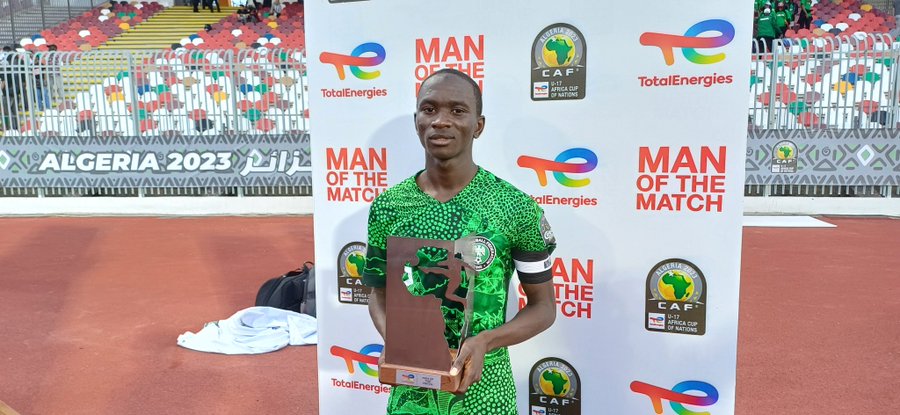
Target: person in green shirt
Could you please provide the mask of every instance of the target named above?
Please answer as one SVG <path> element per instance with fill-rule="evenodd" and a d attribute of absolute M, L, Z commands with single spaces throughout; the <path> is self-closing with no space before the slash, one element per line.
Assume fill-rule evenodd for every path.
<path fill-rule="evenodd" d="M 770 9 L 766 7 L 756 20 L 755 28 L 757 43 L 764 45 L 765 50 L 756 52 L 771 53 L 774 39 L 778 34 L 778 29 L 776 25 Z"/>
<path fill-rule="evenodd" d="M 766 6 L 768 0 L 755 0 L 755 9 L 754 7 L 755 12 L 759 12 L 763 10 Z"/>
<path fill-rule="evenodd" d="M 786 10 L 783 2 L 779 2 L 777 5 L 776 10 L 773 14 L 776 29 L 777 29 L 776 37 L 781 38 L 787 30 L 789 24 L 792 20 L 790 13 Z"/>
<path fill-rule="evenodd" d="M 800 0 L 800 6 L 798 9 L 798 17 L 797 22 L 799 28 L 807 29 L 807 31 L 810 27 L 812 19 L 812 7 L 811 0 Z"/>
<path fill-rule="evenodd" d="M 798 8 L 796 3 L 795 0 L 788 0 L 786 4 L 786 11 L 788 12 L 789 22 L 789 27 L 791 26 L 790 22 L 793 22 L 797 15 L 797 12 Z"/>
<path fill-rule="evenodd" d="M 471 265 L 477 273 L 472 287 L 466 277 L 453 293 L 464 299 L 470 289 L 475 291 L 471 333 L 462 333 L 464 314 L 460 303 L 447 299 L 447 278 L 422 270 L 445 262 L 452 253 L 429 248 L 418 250 L 419 264 L 411 268 L 410 292 L 416 295 L 433 295 L 441 300 L 441 309 L 446 325 L 444 336 L 452 349 L 464 338 L 450 374 L 463 373 L 458 394 L 404 385 L 392 386 L 387 411 L 391 415 L 512 415 L 517 413 L 515 389 L 507 347 L 527 340 L 550 327 L 555 319 L 556 307 L 550 255 L 557 244 L 541 208 L 530 196 L 476 164 L 473 159 L 473 143 L 484 131 L 481 93 L 477 83 L 459 70 L 444 69 L 434 73 L 423 82 L 418 93 L 414 120 L 417 134 L 425 154 L 425 168 L 379 195 L 370 206 L 368 222 L 368 244 L 363 283 L 372 288 L 369 300 L 369 311 L 376 328 L 383 337 L 386 331 L 385 296 L 387 252 L 387 237 L 392 236 L 469 242 L 473 252 Z M 510 281 L 515 270 L 528 302 L 510 321 L 505 320 Z"/>

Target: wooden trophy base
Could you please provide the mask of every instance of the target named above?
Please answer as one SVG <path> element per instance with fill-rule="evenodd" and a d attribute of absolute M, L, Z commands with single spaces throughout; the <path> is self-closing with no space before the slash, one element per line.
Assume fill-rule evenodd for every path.
<path fill-rule="evenodd" d="M 391 364 L 386 362 L 379 366 L 379 380 L 381 383 L 396 386 L 402 385 L 407 386 L 414 386 L 423 388 L 440 390 L 448 392 L 456 392 L 459 388 L 462 376 L 462 370 L 455 376 L 451 376 L 449 371 L 444 371 L 411 367 L 407 366 Z M 450 354 L 451 362 L 456 359 L 457 350 L 450 349 Z"/>

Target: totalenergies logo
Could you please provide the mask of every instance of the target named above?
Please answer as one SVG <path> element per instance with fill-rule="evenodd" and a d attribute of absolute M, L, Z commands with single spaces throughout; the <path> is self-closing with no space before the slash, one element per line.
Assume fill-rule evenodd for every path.
<path fill-rule="evenodd" d="M 364 71 L 359 67 L 372 67 L 380 65 L 386 59 L 386 53 L 385 49 L 381 44 L 370 42 L 361 44 L 354 49 L 350 55 L 338 54 L 330 52 L 322 52 L 320 55 L 320 62 L 334 65 L 340 80 L 345 80 L 345 66 L 349 66 L 351 73 L 357 78 L 363 80 L 370 80 L 378 78 L 382 74 L 378 70 L 369 72 Z M 365 54 L 374 54 L 374 56 L 362 56 Z"/>
<path fill-rule="evenodd" d="M 710 19 L 695 24 L 688 29 L 683 36 L 679 35 L 649 32 L 643 33 L 640 38 L 640 44 L 646 46 L 655 46 L 660 48 L 667 66 L 673 65 L 675 60 L 674 55 L 674 48 L 681 48 L 685 58 L 694 64 L 711 64 L 723 61 L 726 57 L 725 53 L 706 55 L 700 53 L 695 49 L 708 49 L 721 47 L 727 45 L 735 38 L 735 28 L 731 23 L 725 20 L 717 19 Z M 719 36 L 698 36 L 708 32 L 719 32 Z"/>
<path fill-rule="evenodd" d="M 377 370 L 379 357 L 383 351 L 383 345 L 379 344 L 370 344 L 365 346 L 358 352 L 335 345 L 330 348 L 330 353 L 334 356 L 344 359 L 347 366 L 347 371 L 351 374 L 355 373 L 354 363 L 356 363 L 361 371 L 369 376 L 377 378 L 379 374 Z"/>
<path fill-rule="evenodd" d="M 633 381 L 630 386 L 631 390 L 634 392 L 646 395 L 650 398 L 656 414 L 663 414 L 663 408 L 662 401 L 665 400 L 669 401 L 671 408 L 679 415 L 710 415 L 710 412 L 696 412 L 685 408 L 682 404 L 686 404 L 694 406 L 711 406 L 717 402 L 719 395 L 717 390 L 713 385 L 700 381 L 691 380 L 678 383 L 671 390 L 638 381 Z M 683 393 L 689 391 L 702 392 L 707 396 L 699 396 Z"/>
<path fill-rule="evenodd" d="M 547 172 L 553 172 L 553 176 L 558 183 L 567 187 L 583 187 L 590 184 L 590 179 L 586 178 L 574 178 L 567 176 L 567 174 L 586 173 L 593 171 L 596 167 L 598 163 L 598 156 L 592 151 L 585 148 L 571 148 L 560 153 L 554 160 L 550 160 L 524 155 L 520 156 L 517 161 L 518 166 L 534 170 L 538 177 L 538 181 L 542 187 L 546 187 L 548 183 Z M 579 159 L 584 160 L 581 162 L 568 162 L 574 159 Z"/>

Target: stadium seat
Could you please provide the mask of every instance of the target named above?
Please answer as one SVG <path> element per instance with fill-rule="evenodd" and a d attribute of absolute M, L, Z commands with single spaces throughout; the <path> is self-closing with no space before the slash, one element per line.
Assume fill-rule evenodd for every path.
<path fill-rule="evenodd" d="M 28 37 L 19 40 L 19 45 L 27 51 L 46 51 L 49 45 L 56 45 L 59 51 L 86 51 L 97 47 L 131 27 L 132 24 L 137 24 L 163 10 L 163 6 L 155 2 L 117 4 L 115 13 L 110 12 L 108 4 L 91 9 L 80 15 Z"/>

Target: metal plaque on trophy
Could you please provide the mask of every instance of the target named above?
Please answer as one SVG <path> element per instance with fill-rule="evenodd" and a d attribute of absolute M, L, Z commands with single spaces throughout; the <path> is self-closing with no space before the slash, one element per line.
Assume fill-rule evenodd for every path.
<path fill-rule="evenodd" d="M 379 381 L 386 384 L 415 386 L 454 392 L 458 389 L 462 376 L 462 370 L 454 376 L 450 375 L 451 366 L 462 343 L 471 333 L 475 272 L 466 259 L 471 257 L 465 240 L 453 241 L 411 238 L 389 237 L 387 241 L 387 269 L 385 295 L 386 327 L 383 361 L 379 368 Z M 446 325 L 441 306 L 445 300 L 460 303 L 464 314 L 464 320 L 460 329 L 459 344 L 450 345 L 445 337 Z M 446 278 L 444 298 L 429 294 L 418 295 L 410 291 L 422 285 L 416 281 L 415 268 L 430 278 Z M 467 280 L 467 289 L 466 299 L 457 295 L 456 290 L 461 286 L 463 275 Z M 436 261 L 419 255 L 427 251 L 442 259 Z"/>

